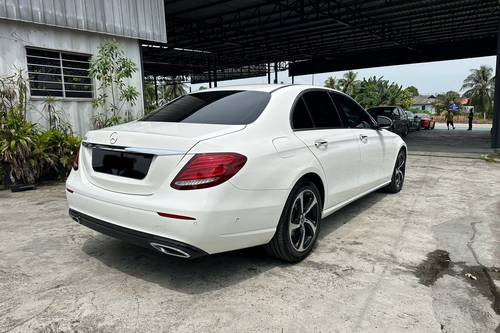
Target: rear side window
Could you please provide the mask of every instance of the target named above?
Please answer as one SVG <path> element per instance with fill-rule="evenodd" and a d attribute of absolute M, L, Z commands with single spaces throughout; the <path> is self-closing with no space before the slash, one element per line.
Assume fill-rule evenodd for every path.
<path fill-rule="evenodd" d="M 332 92 L 331 95 L 341 109 L 347 122 L 347 127 L 352 128 L 372 128 L 373 122 L 367 112 L 352 99 L 342 94 Z"/>
<path fill-rule="evenodd" d="M 342 128 L 342 123 L 338 114 L 333 104 L 331 99 L 326 91 L 311 91 L 304 93 L 303 98 L 306 104 L 312 119 L 315 128 Z"/>
<path fill-rule="evenodd" d="M 172 122 L 192 123 L 215 124 L 239 125 L 251 123 L 257 119 L 267 105 L 270 99 L 270 94 L 265 92 L 253 91 L 215 91 L 211 92 L 204 92 L 191 94 L 183 96 L 169 103 L 141 119 L 143 121 Z"/>
<path fill-rule="evenodd" d="M 300 97 L 296 103 L 292 114 L 292 127 L 295 129 L 309 129 L 313 128 L 313 123 L 302 97 Z"/>

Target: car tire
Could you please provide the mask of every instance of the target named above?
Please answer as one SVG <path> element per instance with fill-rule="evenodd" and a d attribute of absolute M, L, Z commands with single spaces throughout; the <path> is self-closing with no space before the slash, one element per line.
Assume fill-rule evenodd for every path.
<path fill-rule="evenodd" d="M 292 190 L 286 202 L 283 210 L 275 233 L 271 241 L 263 247 L 271 255 L 279 259 L 292 263 L 301 261 L 309 255 L 315 244 L 319 232 L 322 209 L 322 200 L 318 188 L 310 181 L 305 180 L 297 183 Z M 310 209 L 306 213 L 302 207 Z"/>
<path fill-rule="evenodd" d="M 398 154 L 394 168 L 390 184 L 384 187 L 384 191 L 390 193 L 396 193 L 400 192 L 403 187 L 405 175 L 406 161 L 406 153 L 405 149 L 401 149 Z"/>

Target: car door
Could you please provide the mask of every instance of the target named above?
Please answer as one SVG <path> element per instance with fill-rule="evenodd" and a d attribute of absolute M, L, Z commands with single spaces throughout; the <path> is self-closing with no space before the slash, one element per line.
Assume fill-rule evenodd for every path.
<path fill-rule="evenodd" d="M 401 115 L 398 108 L 394 108 L 392 112 L 392 116 L 394 132 L 400 135 L 403 133 L 403 129 Z"/>
<path fill-rule="evenodd" d="M 361 163 L 356 175 L 359 180 L 360 186 L 360 193 L 367 191 L 383 183 L 386 177 L 385 162 L 388 147 L 385 145 L 383 132 L 376 127 L 376 123 L 370 115 L 356 102 L 345 94 L 334 92 L 330 92 L 336 103 L 347 129 L 351 131 L 358 140 L 361 156 Z"/>
<path fill-rule="evenodd" d="M 310 150 L 318 160 L 323 168 L 326 179 L 326 187 L 325 209 L 332 207 L 354 196 L 359 190 L 359 185 L 357 175 L 360 164 L 359 140 L 352 131 L 344 127 L 340 117 L 327 91 L 323 90 L 307 90 L 298 98 L 292 111 L 292 125 L 295 134 Z"/>
<path fill-rule="evenodd" d="M 408 125 L 410 129 L 415 129 L 416 126 L 415 125 L 414 117 L 413 113 L 408 111 L 404 111 L 405 115 L 407 119 Z"/>
<path fill-rule="evenodd" d="M 402 108 L 398 107 L 399 115 L 400 113 L 401 125 L 402 133 L 403 133 L 407 130 L 405 129 L 410 127 L 410 126 L 407 114 L 406 113 Z"/>

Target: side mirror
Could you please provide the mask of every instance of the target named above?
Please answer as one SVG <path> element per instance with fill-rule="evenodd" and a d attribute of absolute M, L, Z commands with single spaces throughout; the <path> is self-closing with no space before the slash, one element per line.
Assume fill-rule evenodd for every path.
<path fill-rule="evenodd" d="M 377 116 L 377 119 L 376 119 L 378 126 L 379 129 L 385 128 L 389 128 L 392 127 L 393 122 L 392 121 L 390 118 L 383 116 Z"/>

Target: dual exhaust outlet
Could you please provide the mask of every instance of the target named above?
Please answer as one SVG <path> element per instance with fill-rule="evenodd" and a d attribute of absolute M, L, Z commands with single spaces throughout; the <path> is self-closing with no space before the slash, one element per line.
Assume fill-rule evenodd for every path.
<path fill-rule="evenodd" d="M 153 248 L 162 253 L 168 255 L 176 257 L 185 258 L 191 258 L 190 254 L 189 254 L 184 251 L 174 247 L 162 244 L 151 242 L 150 244 Z"/>

